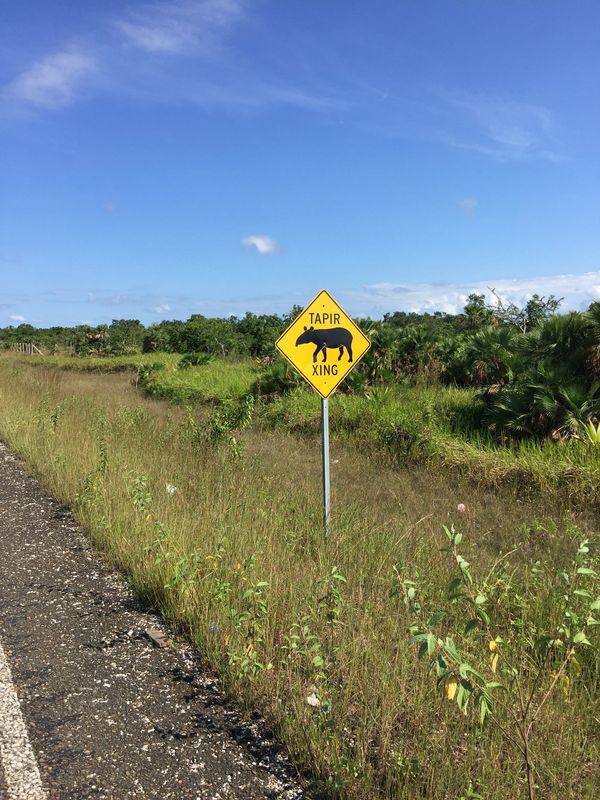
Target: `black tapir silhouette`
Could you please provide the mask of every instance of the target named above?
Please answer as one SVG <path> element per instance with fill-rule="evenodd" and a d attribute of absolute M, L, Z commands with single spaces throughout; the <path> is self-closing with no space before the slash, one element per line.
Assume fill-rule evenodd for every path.
<path fill-rule="evenodd" d="M 352 342 L 353 338 L 352 334 L 349 330 L 340 327 L 327 329 L 316 329 L 313 327 L 307 328 L 305 326 L 304 331 L 298 338 L 296 342 L 296 346 L 303 344 L 311 343 L 316 345 L 316 349 L 313 355 L 313 364 L 317 359 L 318 352 L 323 352 L 323 362 L 327 361 L 327 348 L 339 348 L 339 352 L 338 361 L 341 360 L 345 347 L 348 353 L 349 362 L 353 362 L 352 347 Z"/>

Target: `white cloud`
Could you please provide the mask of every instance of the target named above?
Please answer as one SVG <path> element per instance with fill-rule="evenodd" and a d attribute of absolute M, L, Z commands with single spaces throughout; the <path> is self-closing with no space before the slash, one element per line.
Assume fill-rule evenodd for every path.
<path fill-rule="evenodd" d="M 560 307 L 561 312 L 586 309 L 593 301 L 600 300 L 600 271 L 573 275 L 542 276 L 533 278 L 493 279 L 460 283 L 378 283 L 350 289 L 342 289 L 333 285 L 329 287 L 333 295 L 352 316 L 379 319 L 387 312 L 399 311 L 461 313 L 470 293 L 485 294 L 490 305 L 495 301 L 489 288 L 494 288 L 505 302 L 514 302 L 518 305 L 524 305 L 531 296 L 536 293 L 547 297 L 551 294 L 564 299 Z M 242 316 L 248 311 L 260 314 L 286 313 L 296 304 L 304 307 L 316 290 L 312 287 L 301 291 L 251 297 L 240 296 L 210 300 L 199 300 L 194 303 L 194 310 L 207 316 Z"/>
<path fill-rule="evenodd" d="M 560 311 L 586 309 L 592 301 L 600 300 L 600 271 L 576 275 L 570 274 L 529 278 L 501 279 L 490 278 L 486 280 L 460 283 L 430 283 L 412 284 L 380 283 L 338 292 L 340 297 L 345 299 L 345 304 L 373 317 L 378 317 L 387 312 L 400 311 L 433 313 L 439 311 L 453 314 L 461 312 L 470 293 L 485 294 L 490 305 L 495 301 L 490 290 L 494 288 L 504 303 L 514 303 L 522 307 L 535 293 L 545 296 L 552 294 L 559 298 L 564 298 Z"/>
<path fill-rule="evenodd" d="M 167 303 L 166 303 L 155 306 L 152 310 L 157 313 L 162 314 L 167 313 L 172 311 L 172 307 Z"/>
<path fill-rule="evenodd" d="M 33 64 L 30 68 L 23 72 L 5 88 L 3 94 L 14 101 L 37 107 L 53 109 L 68 105 L 74 98 L 76 88 L 83 78 L 95 69 L 96 64 L 92 57 L 78 49 L 73 48 L 64 50 L 47 56 Z"/>
<path fill-rule="evenodd" d="M 242 244 L 246 247 L 250 248 L 254 247 L 259 255 L 271 255 L 277 252 L 279 248 L 277 242 L 267 235 L 252 235 L 241 238 Z"/>
<path fill-rule="evenodd" d="M 467 214 L 473 214 L 477 209 L 479 205 L 479 201 L 475 198 L 471 197 L 467 197 L 458 201 L 458 206 Z"/>
<path fill-rule="evenodd" d="M 21 315 L 10 315 L 10 319 L 16 322 L 22 323 L 26 321 L 25 317 Z"/>
<path fill-rule="evenodd" d="M 172 2 L 162 2 L 143 5 L 130 12 L 127 18 L 117 21 L 116 26 L 129 42 L 136 47 L 151 53 L 179 53 L 188 51 L 208 53 L 220 47 L 224 37 L 231 27 L 242 15 L 242 3 L 238 0 L 176 0 Z"/>

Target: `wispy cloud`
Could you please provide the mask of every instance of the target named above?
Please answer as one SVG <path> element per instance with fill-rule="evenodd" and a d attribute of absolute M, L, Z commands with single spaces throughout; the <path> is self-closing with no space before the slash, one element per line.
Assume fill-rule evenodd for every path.
<path fill-rule="evenodd" d="M 270 255 L 274 254 L 278 251 L 279 247 L 278 243 L 273 239 L 266 235 L 251 235 L 243 237 L 241 241 L 244 246 L 248 248 L 254 248 L 259 255 Z"/>
<path fill-rule="evenodd" d="M 4 98 L 23 105 L 49 109 L 56 109 L 67 105 L 74 100 L 77 88 L 86 76 L 95 70 L 96 63 L 93 57 L 77 48 L 69 48 L 49 55 L 35 63 L 15 78 L 3 91 Z"/>
<path fill-rule="evenodd" d="M 463 130 L 455 132 L 447 136 L 447 143 L 461 148 L 474 150 L 501 160 L 520 160 L 533 158 L 558 161 L 563 159 L 556 151 L 555 137 L 556 121 L 552 112 L 542 106 L 517 100 L 513 98 L 462 92 L 442 92 L 442 98 L 449 107 L 461 115 Z"/>
<path fill-rule="evenodd" d="M 260 60 L 247 61 L 242 47 L 224 46 L 233 31 L 245 21 L 251 23 L 246 12 L 247 0 L 166 0 L 162 2 L 132 4 L 117 16 L 105 21 L 105 29 L 95 31 L 94 40 L 82 33 L 79 42 L 88 42 L 87 46 L 69 47 L 42 57 L 26 68 L 9 84 L 0 89 L 0 96 L 8 113 L 19 112 L 25 109 L 54 110 L 75 102 L 85 87 L 91 96 L 102 93 L 155 103 L 194 106 L 207 109 L 222 108 L 245 112 L 287 106 L 317 113 L 345 109 L 348 104 L 337 89 L 287 69 L 273 70 L 272 65 L 261 65 Z M 110 213 L 113 204 L 108 203 L 103 207 Z"/>
<path fill-rule="evenodd" d="M 148 4 L 132 9 L 127 16 L 117 21 L 115 25 L 128 42 L 136 47 L 151 53 L 176 53 L 190 52 L 206 54 L 213 52 L 221 46 L 224 38 L 234 24 L 243 16 L 243 6 L 241 0 L 177 0 L 173 2 L 167 2 Z"/>
<path fill-rule="evenodd" d="M 164 314 L 168 313 L 172 311 L 172 309 L 171 305 L 167 303 L 163 303 L 152 308 L 151 310 L 159 314 Z"/>
<path fill-rule="evenodd" d="M 26 317 L 21 315 L 10 315 L 10 320 L 17 322 L 22 323 L 26 321 Z"/>

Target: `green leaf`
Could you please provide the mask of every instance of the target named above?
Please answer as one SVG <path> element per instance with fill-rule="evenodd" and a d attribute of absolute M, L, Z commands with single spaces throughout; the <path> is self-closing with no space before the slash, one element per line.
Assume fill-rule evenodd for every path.
<path fill-rule="evenodd" d="M 454 541 L 455 544 L 458 545 L 462 542 L 463 534 L 459 532 L 455 534 Z"/>
<path fill-rule="evenodd" d="M 485 684 L 485 680 L 482 675 L 467 663 L 461 665 L 461 673 L 463 668 L 465 673 L 469 673 L 476 677 L 480 682 Z"/>
<path fill-rule="evenodd" d="M 432 634 L 428 634 L 427 641 L 427 650 L 429 655 L 431 656 L 434 654 L 436 646 L 436 637 Z"/>
<path fill-rule="evenodd" d="M 486 596 L 482 594 L 478 594 L 475 599 L 475 601 L 474 601 L 476 605 L 482 605 L 486 603 L 487 602 L 487 598 Z"/>
<path fill-rule="evenodd" d="M 551 636 L 543 636 L 534 641 L 534 648 L 535 652 L 543 658 L 546 656 L 551 640 Z"/>
<path fill-rule="evenodd" d="M 324 662 L 323 658 L 322 657 L 317 655 L 313 657 L 312 662 L 314 666 L 319 667 L 323 666 Z"/>
<path fill-rule="evenodd" d="M 446 650 L 453 660 L 458 663 L 462 661 L 461 657 L 457 650 L 455 645 L 453 639 L 449 637 L 447 637 L 444 644 Z"/>
<path fill-rule="evenodd" d="M 490 699 L 484 694 L 482 694 L 480 700 L 480 722 L 482 726 L 485 724 L 487 717 L 491 714 L 492 708 L 492 704 Z"/>
<path fill-rule="evenodd" d="M 580 631 L 574 636 L 573 640 L 574 644 L 581 644 L 590 645 L 590 643 L 586 636 L 585 632 L 584 631 Z"/>
<path fill-rule="evenodd" d="M 457 704 L 461 710 L 465 709 L 471 696 L 473 692 L 473 686 L 467 681 L 462 681 L 460 682 L 456 696 L 456 700 Z"/>
<path fill-rule="evenodd" d="M 600 610 L 600 598 L 597 598 L 590 606 L 590 610 Z"/>
<path fill-rule="evenodd" d="M 478 618 L 473 618 L 466 624 L 465 629 L 465 634 L 468 634 L 473 630 L 478 627 L 480 623 Z"/>
<path fill-rule="evenodd" d="M 451 674 L 452 674 L 452 670 L 444 670 L 439 676 L 436 681 L 436 686 L 438 689 L 440 685 L 444 682 L 446 677 Z"/>
<path fill-rule="evenodd" d="M 592 596 L 587 590 L 577 589 L 573 592 L 574 595 L 584 597 L 590 599 L 591 599 Z"/>
<path fill-rule="evenodd" d="M 468 700 L 469 693 L 465 688 L 461 682 L 458 688 L 456 695 L 456 700 L 458 707 L 462 709 Z"/>
<path fill-rule="evenodd" d="M 432 626 L 437 624 L 443 620 L 445 616 L 445 612 L 435 612 L 427 621 L 428 625 Z"/>
<path fill-rule="evenodd" d="M 582 575 L 591 575 L 595 576 L 598 574 L 593 569 L 585 567 L 579 567 L 577 570 L 577 574 Z"/>

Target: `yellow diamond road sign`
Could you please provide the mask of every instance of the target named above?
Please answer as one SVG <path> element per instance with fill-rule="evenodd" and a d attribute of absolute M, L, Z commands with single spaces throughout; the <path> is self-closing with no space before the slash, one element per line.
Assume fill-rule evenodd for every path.
<path fill-rule="evenodd" d="M 327 292 L 322 290 L 275 342 L 277 348 L 323 398 L 328 398 L 370 348 L 370 340 Z"/>

